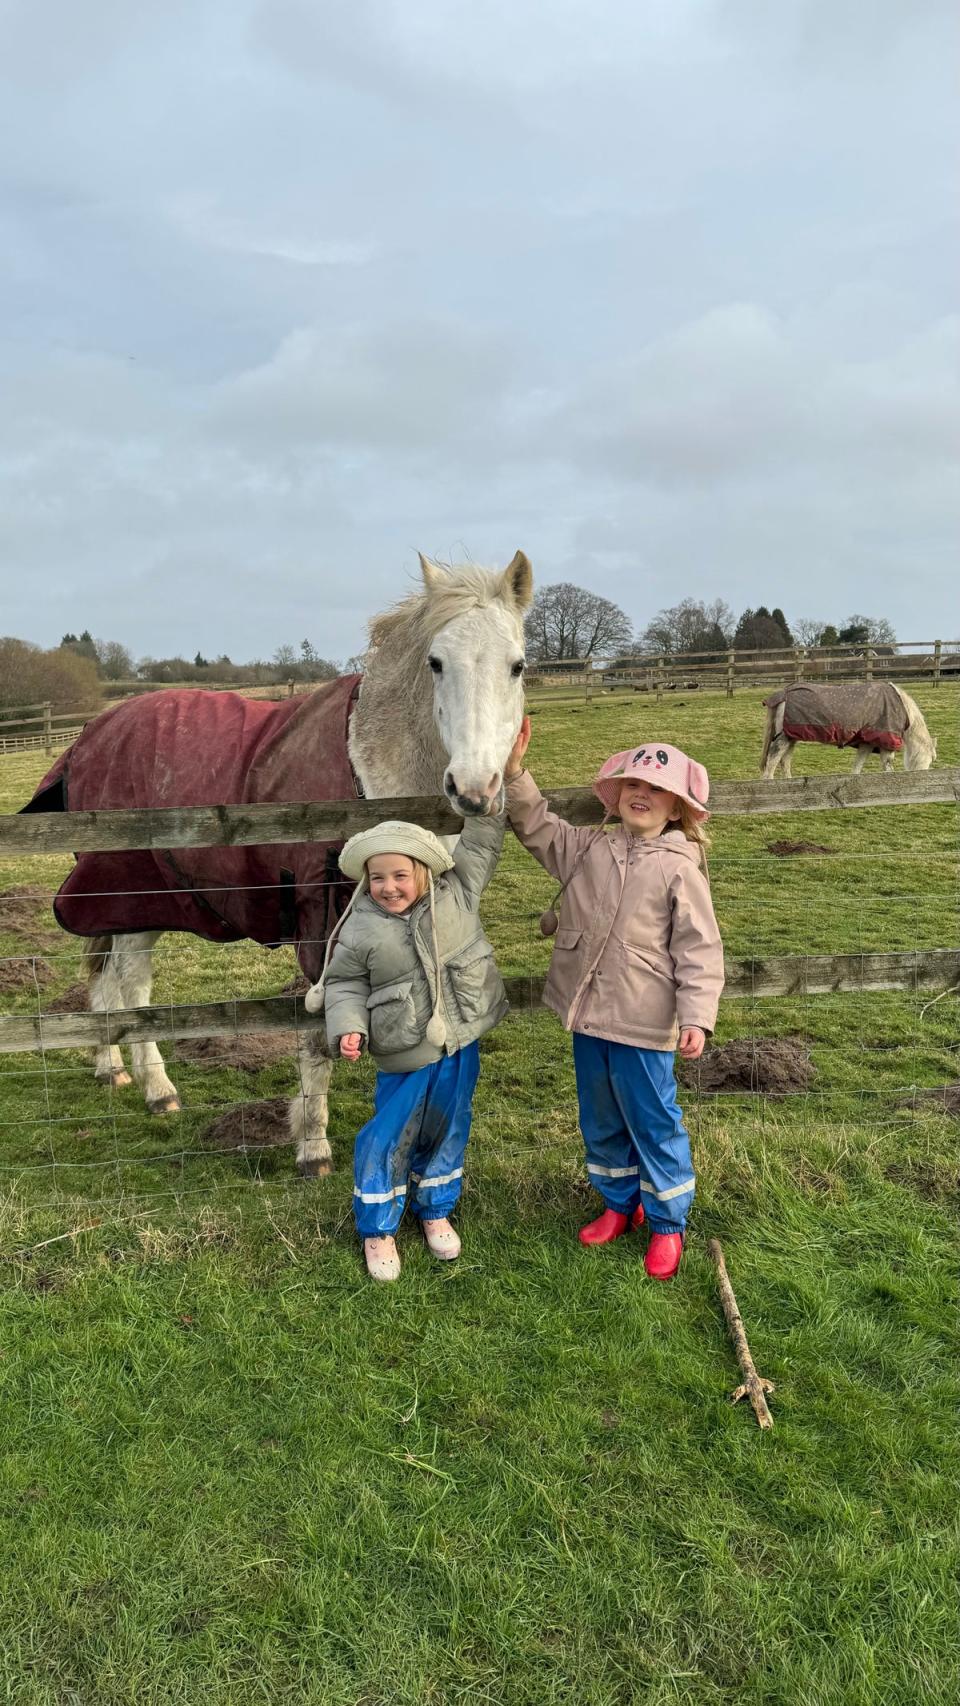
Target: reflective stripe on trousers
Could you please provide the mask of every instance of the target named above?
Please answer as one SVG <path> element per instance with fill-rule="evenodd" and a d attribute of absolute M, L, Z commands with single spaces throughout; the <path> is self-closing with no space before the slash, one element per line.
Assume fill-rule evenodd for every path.
<path fill-rule="evenodd" d="M 415 1215 L 430 1219 L 447 1217 L 460 1196 L 464 1157 L 472 1116 L 472 1100 L 479 1073 L 479 1044 L 475 1041 L 451 1055 L 411 1073 L 377 1074 L 373 1116 L 356 1136 L 354 1159 L 354 1214 L 361 1238 L 395 1233 L 408 1199 Z"/>
<path fill-rule="evenodd" d="M 581 1129 L 584 1138 L 588 1176 L 608 1207 L 630 1214 L 641 1202 L 651 1228 L 661 1231 L 682 1231 L 694 1197 L 695 1181 L 689 1139 L 676 1098 L 673 1053 L 645 1049 L 573 1032 L 573 1046 Z"/>

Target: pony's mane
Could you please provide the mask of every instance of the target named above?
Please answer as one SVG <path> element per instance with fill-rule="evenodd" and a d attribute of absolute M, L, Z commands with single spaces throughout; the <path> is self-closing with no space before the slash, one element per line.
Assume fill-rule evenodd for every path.
<path fill-rule="evenodd" d="M 371 619 L 370 642 L 373 649 L 401 639 L 407 646 L 422 650 L 439 631 L 458 616 L 474 608 L 487 607 L 504 596 L 503 573 L 472 565 L 455 566 L 439 564 L 446 572 L 444 580 L 427 591 L 418 588 L 389 610 Z"/>

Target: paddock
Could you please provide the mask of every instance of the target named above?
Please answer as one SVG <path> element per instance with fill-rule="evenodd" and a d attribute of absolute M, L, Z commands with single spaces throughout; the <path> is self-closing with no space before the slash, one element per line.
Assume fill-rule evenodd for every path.
<path fill-rule="evenodd" d="M 2 1268 L 8 1301 L 6 1478 L 29 1521 L 18 1567 L 30 1573 L 35 1614 L 20 1660 L 38 1701 L 57 1700 L 57 1663 L 107 1700 L 175 1699 L 184 1679 L 223 1661 L 209 1698 L 242 1700 L 251 1675 L 268 1675 L 274 1699 L 531 1702 L 721 1701 L 741 1697 L 762 1669 L 784 1699 L 837 1700 L 955 1697 L 957 1653 L 947 1622 L 953 1570 L 943 1515 L 957 1460 L 949 1321 L 956 1276 L 956 1086 L 960 968 L 957 690 L 915 690 L 939 738 L 939 766 L 917 776 L 837 775 L 836 754 L 804 748 L 793 785 L 751 780 L 758 705 L 702 692 L 654 706 L 532 704 L 531 770 L 548 790 L 571 787 L 623 742 L 625 716 L 703 757 L 717 795 L 710 869 L 732 979 L 717 1031 L 720 1089 L 694 1079 L 683 1093 L 700 1176 L 690 1245 L 678 1285 L 645 1286 L 635 1241 L 584 1254 L 573 1236 L 586 1205 L 567 1038 L 533 1004 L 549 953 L 535 926 L 551 885 L 510 839 L 484 914 L 517 1010 L 485 1044 L 457 1271 L 441 1273 L 414 1249 L 392 1296 L 371 1295 L 350 1231 L 350 1137 L 369 1103 L 370 1063 L 338 1076 L 331 1102 L 335 1176 L 303 1185 L 264 1108 L 295 1090 L 290 1057 L 263 1045 L 304 1021 L 292 953 L 166 937 L 157 955 L 156 1003 L 145 1022 L 181 1056 L 182 1113 L 151 1120 L 134 1094 L 93 1085 L 70 1003 L 81 944 L 54 933 L 45 898 L 70 866 L 66 850 L 7 854 L 0 878 L 4 1051 Z M 777 1384 L 771 1437 L 727 1401 L 736 1378 L 705 1245 L 711 1235 L 722 1240 L 759 1366 Z M 2 811 L 15 811 L 44 769 L 42 755 L 0 759 Z M 457 1693 L 428 1692 L 431 1665 L 458 1653 Z"/>

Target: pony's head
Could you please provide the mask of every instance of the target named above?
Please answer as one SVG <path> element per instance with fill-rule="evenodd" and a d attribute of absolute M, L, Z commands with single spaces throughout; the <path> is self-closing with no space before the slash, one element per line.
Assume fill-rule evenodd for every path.
<path fill-rule="evenodd" d="M 499 573 L 468 567 L 452 571 L 420 555 L 425 597 L 426 666 L 432 677 L 434 720 L 447 760 L 442 786 L 449 801 L 463 815 L 487 814 L 503 808 L 503 770 L 523 716 L 524 614 L 532 599 L 533 576 L 527 556 L 519 550 L 507 568 Z"/>

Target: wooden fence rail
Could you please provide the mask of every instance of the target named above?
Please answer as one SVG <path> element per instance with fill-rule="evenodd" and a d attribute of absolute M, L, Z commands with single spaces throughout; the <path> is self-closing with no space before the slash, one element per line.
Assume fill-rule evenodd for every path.
<path fill-rule="evenodd" d="M 17 814 L 0 818 L 0 856 L 183 847 L 294 844 L 343 839 L 386 818 L 403 818 L 443 834 L 459 834 L 463 822 L 439 796 L 363 800 L 353 799 L 319 803 L 273 803 L 117 811 Z M 868 773 L 797 778 L 787 781 L 730 781 L 715 783 L 710 803 L 715 816 L 764 815 L 903 804 L 960 802 L 960 767 L 943 767 L 920 772 Z M 551 806 L 572 824 L 598 824 L 603 809 L 589 787 L 546 789 Z"/>
<path fill-rule="evenodd" d="M 279 996 L 265 998 L 120 1010 L 109 1013 L 60 1013 L 0 1017 L 0 1054 L 268 1032 L 316 1029 L 320 1019 L 307 1014 L 299 997 Z M 840 955 L 789 956 L 726 960 L 724 999 L 900 991 L 915 993 L 960 990 L 960 949 Z M 540 1005 L 544 976 L 517 976 L 504 979 L 513 1009 L 527 1012 Z"/>

